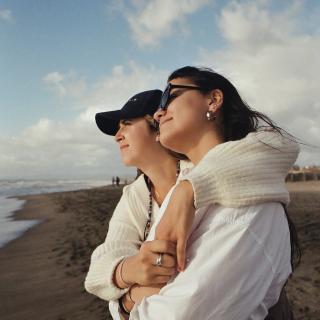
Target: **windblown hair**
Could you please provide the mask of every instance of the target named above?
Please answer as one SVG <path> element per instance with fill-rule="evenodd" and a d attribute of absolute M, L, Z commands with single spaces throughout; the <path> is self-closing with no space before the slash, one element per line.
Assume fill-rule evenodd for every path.
<path fill-rule="evenodd" d="M 196 85 L 200 87 L 202 92 L 205 94 L 215 89 L 221 90 L 223 94 L 223 103 L 221 108 L 222 116 L 222 124 L 225 141 L 238 140 L 244 138 L 248 133 L 256 131 L 261 125 L 261 121 L 276 131 L 282 133 L 284 130 L 279 127 L 266 115 L 250 108 L 250 107 L 241 97 L 237 90 L 230 81 L 223 76 L 215 72 L 209 68 L 199 68 L 190 66 L 186 66 L 175 71 L 168 77 L 168 81 L 178 78 L 186 78 L 192 81 Z"/>
<path fill-rule="evenodd" d="M 174 79 L 183 78 L 190 80 L 194 84 L 200 87 L 200 91 L 204 94 L 208 94 L 215 89 L 219 89 L 223 94 L 223 103 L 220 110 L 219 121 L 222 133 L 225 141 L 239 140 L 245 137 L 248 133 L 257 131 L 259 129 L 263 129 L 273 130 L 281 134 L 285 133 L 294 140 L 294 137 L 278 126 L 266 115 L 251 108 L 241 97 L 237 90 L 231 82 L 223 76 L 209 68 L 202 68 L 190 66 L 186 66 L 175 70 L 168 78 L 168 82 Z M 299 245 L 297 232 L 295 226 L 290 217 L 286 207 L 284 206 L 285 213 L 287 218 L 290 232 L 291 248 L 291 261 L 292 269 L 296 268 L 300 262 L 301 258 L 301 251 Z"/>

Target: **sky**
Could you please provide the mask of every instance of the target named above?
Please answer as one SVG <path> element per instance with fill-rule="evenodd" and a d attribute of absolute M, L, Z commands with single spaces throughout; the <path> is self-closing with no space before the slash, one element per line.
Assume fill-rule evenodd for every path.
<path fill-rule="evenodd" d="M 0 0 L 0 179 L 105 179 L 114 175 L 131 176 L 136 171 L 123 165 L 114 139 L 101 133 L 97 128 L 94 119 L 95 113 L 121 108 L 128 99 L 138 92 L 156 88 L 164 89 L 168 75 L 175 69 L 187 65 L 210 67 L 226 76 L 239 90 L 243 98 L 255 109 L 263 112 L 303 142 L 297 164 L 301 166 L 310 165 L 320 165 L 320 101 L 319 97 L 320 69 L 320 0 L 273 0 L 237 1 L 199 0 L 86 0 Z"/>

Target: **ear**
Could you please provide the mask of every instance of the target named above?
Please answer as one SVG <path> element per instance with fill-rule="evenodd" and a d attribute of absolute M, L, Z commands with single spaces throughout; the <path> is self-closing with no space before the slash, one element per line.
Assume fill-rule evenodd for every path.
<path fill-rule="evenodd" d="M 218 89 L 214 89 L 213 92 L 212 90 L 208 96 L 208 111 L 214 112 L 215 113 L 219 111 L 223 103 L 223 93 L 222 91 Z"/>

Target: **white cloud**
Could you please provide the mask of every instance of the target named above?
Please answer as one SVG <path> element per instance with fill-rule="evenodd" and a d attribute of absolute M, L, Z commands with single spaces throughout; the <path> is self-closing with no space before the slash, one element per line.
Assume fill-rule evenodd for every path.
<path fill-rule="evenodd" d="M 213 0 L 182 0 L 178 1 L 164 0 L 159 0 L 143 1 L 139 0 L 137 1 L 132 1 L 134 8 L 132 9 L 124 8 L 120 1 L 118 3 L 118 7 L 123 12 L 126 19 L 129 24 L 132 34 L 133 40 L 141 47 L 158 45 L 161 40 L 167 37 L 172 37 L 173 34 L 184 33 L 186 29 L 186 17 L 194 13 L 204 6 L 209 4 Z"/>
<path fill-rule="evenodd" d="M 114 66 L 110 74 L 102 78 L 93 86 L 91 91 L 86 100 L 88 104 L 95 105 L 102 105 L 107 106 L 104 108 L 112 109 L 116 108 L 127 100 L 136 93 L 141 91 L 164 87 L 167 74 L 167 71 L 157 69 L 151 65 L 146 65 L 142 66 L 137 64 L 133 61 L 130 61 L 127 66 L 121 65 Z"/>
<path fill-rule="evenodd" d="M 60 96 L 64 96 L 66 93 L 66 89 L 63 83 L 65 77 L 64 74 L 63 74 L 59 72 L 49 72 L 43 79 L 44 83 L 50 88 L 54 89 L 58 94 Z"/>
<path fill-rule="evenodd" d="M 239 89 L 243 97 L 253 106 L 266 113 L 291 132 L 310 144 L 320 145 L 320 105 L 318 101 L 318 85 L 320 81 L 320 63 L 318 56 L 320 49 L 320 35 L 304 32 L 300 25 L 299 2 L 295 3 L 281 12 L 274 13 L 268 8 L 266 0 L 257 2 L 233 2 L 221 11 L 219 22 L 220 31 L 225 40 L 225 48 L 209 52 L 203 48 L 197 64 L 210 66 L 226 75 Z M 115 66 L 108 74 L 91 85 L 85 78 L 72 71 L 52 71 L 42 77 L 43 83 L 62 99 L 76 99 L 78 104 L 82 108 L 73 120 L 61 122 L 46 118 L 36 121 L 22 132 L 12 137 L 0 137 L 0 176 L 23 177 L 93 177 L 120 174 L 128 172 L 121 163 L 118 151 L 112 137 L 108 137 L 100 132 L 95 125 L 94 116 L 97 112 L 119 108 L 133 95 L 139 91 L 163 87 L 170 70 L 161 70 L 151 65 L 139 65 L 132 61 L 127 64 Z M 136 0 L 133 4 L 137 13 L 137 25 L 141 25 L 141 30 L 145 28 L 147 37 L 153 32 L 153 27 L 142 23 L 144 17 L 150 17 L 147 9 L 151 4 L 161 6 L 157 1 Z M 302 153 L 299 164 L 320 164 L 319 149 L 306 148 Z M 156 16 L 167 15 L 166 22 L 172 29 L 179 21 L 164 9 L 159 9 Z M 155 44 L 163 38 L 163 26 L 159 22 L 154 24 Z M 186 1 L 172 2 L 172 6 L 181 6 Z M 182 10 L 182 16 L 189 14 Z M 195 3 L 192 7 L 195 13 Z"/>
<path fill-rule="evenodd" d="M 156 88 L 164 85 L 166 72 L 158 70 L 151 66 L 141 66 L 131 62 L 126 65 L 119 65 L 114 67 L 110 74 L 101 79 L 91 86 L 86 85 L 86 96 L 82 95 L 79 101 L 83 109 L 72 121 L 56 121 L 46 118 L 40 119 L 17 135 L 10 137 L 0 137 L 0 177 L 33 178 L 46 178 L 51 177 L 58 178 L 82 178 L 89 177 L 94 178 L 111 175 L 134 175 L 135 170 L 125 168 L 121 162 L 118 150 L 113 138 L 101 133 L 95 123 L 95 114 L 98 112 L 121 108 L 130 97 L 138 92 Z M 51 72 L 43 77 L 44 83 L 54 89 L 59 96 L 64 99 L 70 95 L 70 83 L 76 82 L 75 77 L 71 77 L 69 73 Z"/>
<path fill-rule="evenodd" d="M 95 112 L 91 109 L 91 119 L 87 122 L 87 117 L 81 113 L 77 118 L 69 122 L 56 122 L 49 119 L 40 119 L 38 122 L 26 129 L 20 134 L 13 137 L 0 137 L 0 173 L 2 177 L 21 178 L 101 178 L 107 179 L 108 175 L 131 172 L 122 167 L 116 144 L 113 141 L 112 137 L 108 137 L 100 132 L 97 128 L 94 121 L 94 116 Z"/>
<path fill-rule="evenodd" d="M 164 87 L 166 77 L 168 72 L 159 70 L 151 65 L 140 66 L 133 61 L 129 61 L 126 65 L 115 65 L 110 73 L 99 79 L 94 83 L 89 85 L 83 76 L 81 79 L 76 73 L 71 71 L 66 73 L 55 71 L 49 73 L 44 76 L 42 80 L 44 84 L 61 98 L 77 98 L 77 106 L 85 108 L 89 105 L 100 106 L 104 108 L 112 109 L 118 106 L 131 96 L 140 91 Z"/>
<path fill-rule="evenodd" d="M 67 73 L 62 73 L 57 71 L 53 71 L 45 75 L 42 80 L 47 87 L 51 90 L 55 91 L 59 97 L 69 96 L 78 98 L 83 96 L 85 93 L 87 84 L 84 78 L 79 77 L 75 72 L 71 71 Z"/>
<path fill-rule="evenodd" d="M 320 146 L 320 105 L 318 97 L 320 78 L 320 61 L 318 57 L 320 50 L 320 36 L 316 34 L 310 34 L 304 31 L 300 23 L 299 8 L 301 2 L 295 2 L 281 12 L 273 13 L 267 6 L 268 2 L 244 2 L 236 1 L 229 5 L 222 10 L 219 21 L 219 28 L 226 43 L 224 49 L 209 52 L 203 49 L 198 62 L 199 65 L 209 66 L 227 76 L 237 87 L 244 98 L 252 106 L 260 111 L 265 112 L 279 124 L 307 143 Z M 311 163 L 320 163 L 320 149 L 304 148 L 299 161 L 304 164 Z"/>
<path fill-rule="evenodd" d="M 7 9 L 0 9 L 0 20 L 2 20 L 8 22 L 13 22 L 14 20 L 13 21 L 13 16 L 11 10 Z"/>

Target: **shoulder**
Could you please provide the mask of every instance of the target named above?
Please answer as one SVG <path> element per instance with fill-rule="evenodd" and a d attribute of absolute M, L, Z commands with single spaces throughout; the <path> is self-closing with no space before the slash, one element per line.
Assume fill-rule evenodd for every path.
<path fill-rule="evenodd" d="M 188 160 L 180 160 L 180 175 L 184 175 L 188 173 L 193 167 L 194 166 L 192 162 Z"/>
<path fill-rule="evenodd" d="M 140 175 L 135 181 L 128 185 L 123 188 L 123 197 L 132 204 L 132 203 L 137 204 L 142 204 L 144 207 L 148 201 L 149 193 L 146 183 L 144 179 L 144 175 Z"/>
<path fill-rule="evenodd" d="M 261 142 L 266 145 L 279 150 L 280 151 L 290 152 L 294 153 L 298 153 L 300 149 L 299 143 L 298 143 L 294 137 L 284 131 L 280 133 L 276 131 L 272 130 L 269 130 L 263 129 L 251 134 L 252 136 L 252 140 Z"/>
<path fill-rule="evenodd" d="M 299 145 L 293 137 L 284 132 L 280 133 L 272 129 L 261 129 L 257 131 L 249 133 L 247 136 L 240 140 L 226 142 L 218 145 L 210 150 L 200 162 L 212 162 L 213 159 L 217 160 L 214 165 L 224 167 L 228 164 L 238 166 L 240 158 L 243 161 L 247 160 L 251 162 L 262 159 L 269 161 L 268 157 L 272 157 L 276 155 L 278 159 L 283 159 L 291 163 L 295 161 L 299 152 Z"/>
<path fill-rule="evenodd" d="M 123 193 L 126 194 L 146 193 L 148 193 L 148 189 L 144 179 L 144 175 L 142 174 L 135 180 L 131 183 L 127 185 L 123 188 Z"/>

